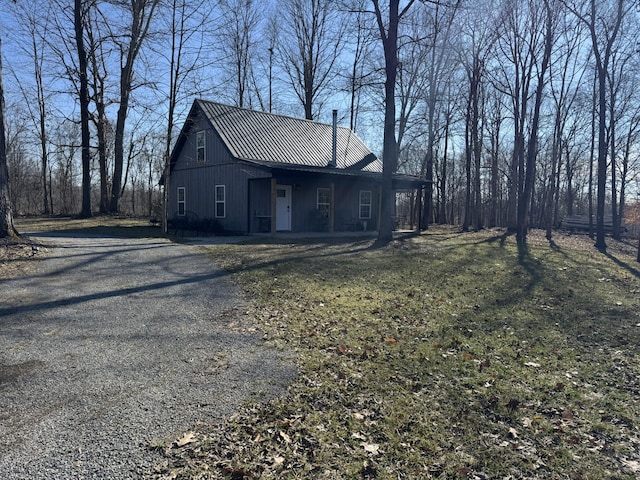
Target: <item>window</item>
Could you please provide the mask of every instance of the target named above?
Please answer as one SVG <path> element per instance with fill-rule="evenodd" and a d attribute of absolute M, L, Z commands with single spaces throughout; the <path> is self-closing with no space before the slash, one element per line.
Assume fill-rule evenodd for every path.
<path fill-rule="evenodd" d="M 225 185 L 215 185 L 215 218 L 224 218 L 226 215 L 226 208 L 225 189 Z"/>
<path fill-rule="evenodd" d="M 198 131 L 196 135 L 197 160 L 197 164 L 204 164 L 206 161 L 205 150 L 206 142 L 205 131 Z"/>
<path fill-rule="evenodd" d="M 371 219 L 372 196 L 372 192 L 363 190 L 364 191 L 360 191 L 359 198 L 359 219 Z"/>
<path fill-rule="evenodd" d="M 330 188 L 317 188 L 317 209 L 321 212 L 323 216 L 328 218 L 330 210 L 331 205 L 330 194 Z"/>
<path fill-rule="evenodd" d="M 178 187 L 177 190 L 177 208 L 178 212 L 176 213 L 180 216 L 184 216 L 185 215 L 186 207 L 186 200 L 185 187 Z"/>

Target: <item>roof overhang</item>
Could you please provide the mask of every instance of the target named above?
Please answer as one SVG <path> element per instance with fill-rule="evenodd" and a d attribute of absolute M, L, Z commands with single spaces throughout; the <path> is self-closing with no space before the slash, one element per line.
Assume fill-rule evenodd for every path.
<path fill-rule="evenodd" d="M 335 167 L 324 167 L 324 168 L 299 165 L 285 165 L 253 160 L 244 160 L 245 162 L 270 170 L 272 174 L 285 173 L 293 173 L 306 174 L 320 176 L 328 176 L 344 178 L 349 178 L 366 179 L 376 183 L 382 183 L 382 173 L 375 172 L 334 168 Z M 392 176 L 393 188 L 396 190 L 411 190 L 421 188 L 433 182 L 419 177 L 406 174 L 395 174 Z"/>

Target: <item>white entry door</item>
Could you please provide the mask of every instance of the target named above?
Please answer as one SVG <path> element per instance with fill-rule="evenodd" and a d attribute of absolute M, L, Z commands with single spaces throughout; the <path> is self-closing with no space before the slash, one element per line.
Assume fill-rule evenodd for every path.
<path fill-rule="evenodd" d="M 276 185 L 276 230 L 281 231 L 291 231 L 291 185 Z"/>

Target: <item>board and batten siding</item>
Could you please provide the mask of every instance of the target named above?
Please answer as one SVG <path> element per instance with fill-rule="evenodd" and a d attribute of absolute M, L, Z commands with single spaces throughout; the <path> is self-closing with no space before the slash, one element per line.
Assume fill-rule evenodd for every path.
<path fill-rule="evenodd" d="M 185 210 L 194 214 L 200 219 L 216 219 L 226 231 L 249 232 L 247 209 L 248 201 L 248 179 L 271 176 L 264 170 L 234 159 L 217 134 L 202 115 L 198 115 L 189 131 L 171 173 L 169 198 L 170 204 L 169 215 L 174 218 L 177 214 L 177 188 L 185 187 Z M 225 218 L 216 217 L 215 196 L 216 185 L 225 185 Z M 196 136 L 199 131 L 205 131 L 205 163 L 197 162 Z"/>
<path fill-rule="evenodd" d="M 334 230 L 338 231 L 353 228 L 353 222 L 359 222 L 359 212 L 360 190 L 370 191 L 372 196 L 371 217 L 367 223 L 367 229 L 374 230 L 377 216 L 379 188 L 374 182 L 355 178 L 341 178 L 337 176 L 298 175 L 292 174 L 281 174 L 276 177 L 278 185 L 290 185 L 292 189 L 292 231 L 313 231 L 318 229 L 317 210 L 317 192 L 320 187 L 330 189 L 333 182 L 334 188 Z M 251 189 L 251 204 L 255 206 L 256 215 L 270 215 L 270 206 L 268 200 L 270 193 L 270 185 L 269 181 L 259 182 L 253 181 Z M 252 221 L 252 231 L 256 231 L 257 221 Z"/>

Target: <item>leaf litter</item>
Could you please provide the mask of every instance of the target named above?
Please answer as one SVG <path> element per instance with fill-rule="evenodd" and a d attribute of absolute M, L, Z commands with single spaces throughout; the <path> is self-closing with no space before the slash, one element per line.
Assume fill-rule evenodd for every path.
<path fill-rule="evenodd" d="M 216 261 L 226 261 L 230 272 L 255 300 L 251 313 L 268 343 L 296 353 L 300 373 L 284 397 L 265 403 L 250 403 L 224 422 L 199 427 L 188 443 L 175 442 L 164 449 L 167 462 L 151 475 L 155 478 L 197 479 L 294 478 L 343 479 L 454 478 L 635 479 L 640 471 L 640 399 L 638 309 L 640 282 L 621 246 L 612 262 L 576 238 L 556 239 L 555 249 L 534 238 L 527 254 L 520 258 L 512 240 L 490 231 L 467 235 L 452 229 L 433 230 L 422 236 L 404 239 L 381 249 L 366 241 L 331 241 L 218 246 L 210 252 Z M 612 281 L 598 282 L 604 276 Z"/>

